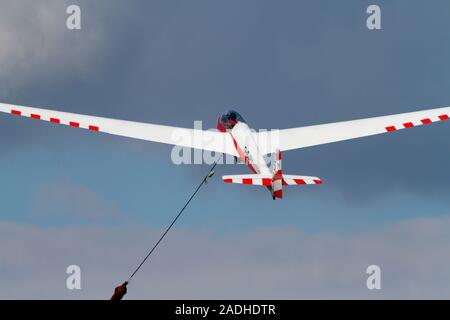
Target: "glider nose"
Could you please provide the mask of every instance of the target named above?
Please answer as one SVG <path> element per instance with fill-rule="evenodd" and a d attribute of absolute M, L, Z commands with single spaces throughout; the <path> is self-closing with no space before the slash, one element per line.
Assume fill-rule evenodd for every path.
<path fill-rule="evenodd" d="M 226 132 L 226 128 L 223 125 L 221 121 L 221 116 L 218 116 L 217 121 L 216 128 L 221 132 Z"/>

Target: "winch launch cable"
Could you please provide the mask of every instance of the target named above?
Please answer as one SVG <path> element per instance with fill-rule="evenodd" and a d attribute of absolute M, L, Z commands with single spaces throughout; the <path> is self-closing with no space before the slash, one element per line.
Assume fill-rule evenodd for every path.
<path fill-rule="evenodd" d="M 134 275 L 136 274 L 146 261 L 151 255 L 176 222 L 183 212 L 200 189 L 206 182 L 208 178 L 210 178 L 214 173 L 214 171 L 213 171 L 217 164 L 218 160 L 217 160 L 210 169 L 208 173 L 203 179 L 194 192 L 185 204 L 171 223 L 156 243 L 134 271 L 131 275 L 126 283 L 130 282 Z"/>

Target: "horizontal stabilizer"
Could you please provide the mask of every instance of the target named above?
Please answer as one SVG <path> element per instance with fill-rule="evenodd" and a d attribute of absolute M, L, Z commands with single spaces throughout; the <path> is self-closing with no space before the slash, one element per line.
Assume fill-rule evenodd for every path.
<path fill-rule="evenodd" d="M 272 175 L 254 174 L 244 174 L 242 175 L 227 175 L 222 177 L 223 181 L 227 183 L 245 184 L 250 185 L 271 186 L 272 180 Z"/>
<path fill-rule="evenodd" d="M 244 174 L 242 175 L 227 175 L 222 177 L 223 181 L 227 183 L 243 184 L 252 185 L 268 186 L 272 186 L 272 175 L 256 174 Z M 312 176 L 286 175 L 282 175 L 282 185 L 297 185 L 318 184 L 322 184 L 322 180 L 320 178 Z"/>
<path fill-rule="evenodd" d="M 309 176 L 286 175 L 285 175 L 283 175 L 283 185 L 292 185 L 311 184 L 322 184 L 322 180 L 317 177 Z"/>

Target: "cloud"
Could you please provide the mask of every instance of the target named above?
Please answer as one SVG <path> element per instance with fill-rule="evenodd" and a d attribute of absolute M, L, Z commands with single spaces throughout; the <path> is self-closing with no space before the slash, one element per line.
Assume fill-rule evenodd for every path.
<path fill-rule="evenodd" d="M 342 299 L 353 298 L 369 299 L 388 298 L 430 298 L 449 299 L 450 278 L 448 249 L 450 218 L 443 216 L 438 218 L 409 220 L 392 226 L 350 234 L 323 233 L 307 234 L 296 228 L 272 227 L 239 234 L 233 233 L 216 236 L 196 230 L 176 228 L 162 244 L 144 267 L 133 279 L 127 299 L 204 299 L 233 298 L 237 299 L 318 298 Z M 110 296 L 115 285 L 125 280 L 160 234 L 161 230 L 143 227 L 128 227 L 113 229 L 94 227 L 68 227 L 56 229 L 2 223 L 0 227 L 0 251 L 3 257 L 0 263 L 0 281 L 4 289 L 0 293 L 1 299 L 27 298 L 104 299 Z M 66 267 L 71 264 L 80 265 L 82 272 L 82 291 L 70 291 L 65 288 Z M 380 265 L 382 272 L 382 290 L 370 292 L 366 287 L 366 267 L 372 264 Z"/>
<path fill-rule="evenodd" d="M 11 90 L 15 91 L 22 86 L 38 81 L 47 81 L 58 77 L 62 74 L 84 76 L 92 75 L 89 71 L 96 58 L 105 47 L 104 29 L 94 20 L 89 22 L 89 26 L 79 31 L 69 31 L 66 27 L 66 8 L 74 1 L 56 1 L 52 0 L 38 1 L 21 1 L 7 0 L 2 2 L 0 13 L 0 63 L 2 67 L 0 71 L 0 78 L 3 95 Z"/>
<path fill-rule="evenodd" d="M 102 221 L 109 220 L 116 217 L 120 214 L 119 209 L 104 199 L 98 194 L 84 185 L 80 185 L 69 181 L 50 181 L 39 186 L 36 190 L 33 199 L 33 212 L 35 216 L 43 216 L 47 218 L 60 219 L 74 219 L 86 221 Z"/>

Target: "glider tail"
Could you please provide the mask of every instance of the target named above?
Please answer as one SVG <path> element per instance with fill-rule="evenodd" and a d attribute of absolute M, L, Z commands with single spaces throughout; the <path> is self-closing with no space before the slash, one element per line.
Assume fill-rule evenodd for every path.
<path fill-rule="evenodd" d="M 272 195 L 273 199 L 279 198 L 281 199 L 283 195 L 283 189 L 282 191 L 283 182 L 283 178 L 281 162 L 282 157 L 281 156 L 281 151 L 277 148 L 275 155 L 275 159 L 273 167 L 272 186 L 271 185 Z"/>
<path fill-rule="evenodd" d="M 274 163 L 273 168 L 273 175 L 271 181 L 271 188 L 272 196 L 274 200 L 277 198 L 281 199 L 283 196 L 283 192 L 282 187 L 285 185 L 297 185 L 318 184 L 322 184 L 322 180 L 317 177 L 312 176 L 290 175 L 283 174 L 281 165 L 282 159 L 281 152 L 280 150 L 276 150 Z"/>
<path fill-rule="evenodd" d="M 223 181 L 229 183 L 265 186 L 271 191 L 273 199 L 282 198 L 283 196 L 283 185 L 297 185 L 318 184 L 322 184 L 322 181 L 318 177 L 294 175 L 284 175 L 282 171 L 281 160 L 281 152 L 277 149 L 275 160 L 272 167 L 273 174 L 254 174 L 232 175 L 227 175 L 222 177 Z"/>

